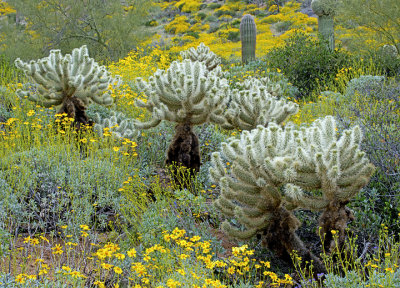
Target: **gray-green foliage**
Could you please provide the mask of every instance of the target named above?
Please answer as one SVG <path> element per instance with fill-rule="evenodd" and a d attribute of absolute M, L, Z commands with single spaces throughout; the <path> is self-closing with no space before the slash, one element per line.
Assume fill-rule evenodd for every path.
<path fill-rule="evenodd" d="M 118 214 L 121 196 L 117 192 L 121 185 L 121 176 L 127 173 L 121 168 L 110 164 L 109 158 L 100 151 L 93 157 L 81 159 L 79 151 L 72 150 L 67 146 L 61 147 L 49 146 L 42 149 L 34 149 L 9 155 L 8 157 L 2 159 L 0 167 L 0 199 L 5 199 L 0 202 L 2 210 L 6 212 L 14 228 L 19 227 L 19 231 L 52 231 L 60 225 L 68 224 L 71 229 L 82 224 L 93 225 L 95 220 L 100 228 L 105 228 L 108 222 L 106 211 L 113 211 Z M 92 206 L 96 201 L 97 207 Z"/>
<path fill-rule="evenodd" d="M 314 12 L 318 17 L 318 30 L 322 37 L 328 42 L 328 46 L 331 51 L 333 51 L 335 47 L 334 32 L 334 18 L 337 8 L 336 9 L 337 4 L 337 0 L 314 0 L 311 2 L 311 6 Z"/>
<path fill-rule="evenodd" d="M 240 91 L 236 89 L 231 92 L 232 99 L 228 108 L 225 113 L 225 115 L 227 122 L 220 126 L 226 129 L 233 129 L 248 130 L 255 129 L 258 125 L 267 126 L 271 121 L 281 125 L 290 115 L 295 114 L 298 110 L 298 105 L 292 102 L 278 99 L 270 94 L 268 90 L 273 90 L 277 92 L 278 88 L 274 85 L 264 86 L 263 84 L 270 84 L 267 78 L 262 80 L 254 79 L 245 81 L 243 85 L 244 89 Z"/>
<path fill-rule="evenodd" d="M 365 95 L 365 97 L 367 97 L 372 93 L 377 93 L 381 91 L 385 83 L 385 78 L 386 77 L 382 76 L 363 75 L 358 78 L 355 78 L 351 80 L 347 83 L 347 85 L 345 93 L 345 98 L 350 99 L 354 99 L 354 95 L 357 93 L 361 95 Z"/>
<path fill-rule="evenodd" d="M 102 118 L 100 113 L 96 113 L 92 120 L 96 123 L 93 128 L 96 133 L 102 138 L 104 133 L 105 129 L 113 135 L 118 138 L 122 139 L 126 138 L 132 141 L 139 136 L 140 132 L 134 128 L 134 120 L 127 118 L 122 112 L 112 111 L 109 118 Z"/>
<path fill-rule="evenodd" d="M 109 91 L 107 91 L 110 85 L 119 85 L 119 77 L 113 78 L 107 70 L 105 66 L 99 66 L 93 59 L 89 57 L 87 47 L 83 46 L 73 50 L 71 54 L 62 55 L 60 50 L 51 50 L 49 56 L 36 61 L 24 62 L 19 58 L 14 62 L 18 68 L 23 70 L 28 77 L 36 84 L 36 91 L 34 92 L 27 90 L 18 90 L 17 93 L 20 97 L 27 97 L 28 99 L 46 107 L 61 105 L 67 98 L 76 97 L 86 105 L 92 102 L 105 105 L 110 105 L 113 101 Z"/>
<path fill-rule="evenodd" d="M 137 87 L 146 94 L 147 98 L 146 102 L 139 100 L 136 102 L 139 107 L 147 108 L 152 114 L 152 119 L 146 123 L 136 122 L 138 128 L 145 129 L 153 127 L 157 125 L 163 120 L 179 123 L 186 123 L 190 125 L 198 125 L 208 122 L 212 122 L 221 124 L 225 121 L 222 115 L 225 104 L 227 100 L 228 87 L 226 79 L 219 78 L 214 72 L 209 72 L 204 63 L 198 61 L 194 62 L 187 59 L 182 62 L 173 62 L 167 71 L 159 70 L 146 82 L 140 78 L 137 79 Z"/>
<path fill-rule="evenodd" d="M 370 280 L 363 280 L 358 273 L 354 271 L 350 271 L 346 273 L 345 277 L 333 274 L 327 274 L 324 283 L 326 287 L 349 288 L 360 288 L 375 287 L 396 288 L 400 288 L 400 271 L 398 268 L 394 273 L 388 272 L 384 273 L 378 272 L 374 270 L 370 276 L 369 275 Z"/>
<path fill-rule="evenodd" d="M 0 273 L 0 288 L 51 288 L 66 288 L 71 287 L 71 284 L 67 282 L 65 278 L 58 276 L 59 279 L 55 279 L 49 280 L 50 279 L 36 280 L 31 280 L 27 279 L 25 283 L 21 283 L 17 282 L 14 276 L 10 274 Z M 76 287 L 84 287 L 85 283 L 84 284 L 85 280 L 79 279 L 74 279 Z"/>
<path fill-rule="evenodd" d="M 209 47 L 208 47 L 203 43 L 201 43 L 196 49 L 194 48 L 193 47 L 185 51 L 180 52 L 180 56 L 181 55 L 183 59 L 188 59 L 194 62 L 197 61 L 203 62 L 206 66 L 209 71 L 211 71 L 218 67 L 218 66 L 221 62 L 221 58 L 211 51 Z"/>

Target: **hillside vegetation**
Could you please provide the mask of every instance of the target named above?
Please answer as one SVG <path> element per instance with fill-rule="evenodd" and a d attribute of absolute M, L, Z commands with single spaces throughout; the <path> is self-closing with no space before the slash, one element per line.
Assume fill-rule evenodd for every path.
<path fill-rule="evenodd" d="M 229 0 L 221 1 L 185 0 L 153 1 L 134 0 L 116 1 L 84 1 L 0 0 L 0 287 L 192 287 L 241 288 L 250 287 L 400 287 L 400 6 L 396 0 L 377 0 L 250 1 Z"/>

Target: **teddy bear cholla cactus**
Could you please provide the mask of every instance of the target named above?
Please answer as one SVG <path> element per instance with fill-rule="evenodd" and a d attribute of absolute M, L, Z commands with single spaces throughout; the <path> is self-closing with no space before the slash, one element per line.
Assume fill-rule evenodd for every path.
<path fill-rule="evenodd" d="M 124 114 L 120 112 L 113 111 L 110 117 L 102 119 L 99 113 L 96 113 L 94 119 L 95 124 L 94 125 L 94 131 L 97 132 L 100 137 L 103 137 L 104 133 L 106 130 L 117 138 L 133 140 L 139 136 L 140 132 L 136 130 L 132 119 L 126 118 Z"/>
<path fill-rule="evenodd" d="M 298 105 L 292 102 L 283 100 L 279 100 L 275 97 L 271 96 L 266 86 L 263 86 L 261 81 L 255 80 L 246 82 L 245 82 L 243 86 L 248 89 L 240 91 L 236 89 L 232 91 L 232 100 L 229 107 L 225 113 L 226 123 L 220 126 L 225 129 L 231 129 L 250 130 L 254 129 L 259 125 L 266 127 L 272 121 L 278 124 L 282 124 L 291 114 L 295 114 L 298 110 Z"/>
<path fill-rule="evenodd" d="M 313 260 L 315 268 L 323 272 L 323 266 L 320 260 L 307 249 L 295 232 L 301 224 L 291 211 L 296 207 L 292 204 L 289 211 L 285 206 L 285 200 L 280 190 L 286 180 L 292 178 L 295 172 L 292 166 L 293 159 L 289 156 L 295 147 L 295 135 L 292 131 L 292 127 L 288 127 L 284 130 L 275 123 L 271 123 L 267 128 L 260 126 L 251 131 L 243 131 L 239 139 L 232 139 L 227 143 L 222 143 L 222 153 L 216 152 L 212 153 L 212 160 L 213 166 L 210 170 L 211 179 L 215 182 L 219 182 L 221 189 L 221 194 L 213 205 L 229 218 L 235 218 L 243 226 L 244 230 L 235 227 L 226 221 L 221 225 L 224 232 L 233 237 L 244 240 L 248 239 L 257 234 L 261 235 L 264 245 L 274 251 L 284 260 L 291 262 L 290 255 L 294 250 L 298 251 L 300 257 L 309 261 Z M 228 171 L 225 167 L 225 161 L 232 163 L 231 167 Z"/>
<path fill-rule="evenodd" d="M 344 205 L 367 184 L 374 169 L 359 147 L 361 133 L 358 127 L 345 131 L 343 136 L 337 137 L 336 122 L 332 116 L 317 121 L 309 128 L 295 129 L 290 125 L 283 129 L 272 123 L 266 128 L 259 126 L 250 132 L 244 131 L 239 140 L 235 139 L 222 145 L 222 154 L 232 165 L 230 171 L 226 170 L 220 153 L 213 153 L 213 166 L 210 170 L 211 178 L 220 184 L 222 193 L 214 204 L 227 216 L 236 218 L 247 229 L 243 231 L 238 230 L 225 221 L 222 227 L 231 236 L 246 239 L 260 232 L 269 247 L 283 255 L 291 253 L 293 249 L 297 250 L 303 259 L 312 259 L 317 266 L 322 263 L 307 250 L 294 233 L 300 223 L 290 211 L 300 208 L 323 211 L 319 223 L 321 230 L 326 236 L 324 246 L 331 251 L 334 244 L 331 230 L 338 230 L 339 246 L 344 243 L 346 222 L 351 219 L 351 211 Z M 323 196 L 308 196 L 302 189 L 310 191 L 320 189 Z M 283 196 L 279 191 L 285 185 L 286 191 Z"/>
<path fill-rule="evenodd" d="M 269 77 L 264 77 L 260 79 L 254 78 L 245 79 L 244 82 L 237 84 L 244 90 L 250 90 L 254 88 L 252 87 L 257 87 L 264 86 L 266 90 L 271 96 L 278 97 L 282 95 L 282 88 L 280 84 L 271 80 Z"/>
<path fill-rule="evenodd" d="M 87 105 L 92 101 L 104 105 L 110 105 L 113 101 L 109 91 L 107 91 L 110 85 L 119 85 L 119 77 L 113 78 L 104 66 L 99 66 L 93 59 L 88 56 L 88 51 L 86 46 L 72 50 L 72 54 L 61 55 L 61 50 L 51 50 L 49 56 L 38 60 L 27 63 L 18 58 L 15 62 L 16 67 L 23 70 L 28 77 L 36 84 L 37 92 L 33 93 L 30 91 L 17 90 L 17 94 L 21 97 L 27 97 L 28 99 L 46 107 L 57 106 L 61 106 L 58 113 L 66 113 L 68 117 L 75 119 L 75 122 L 78 127 L 82 124 L 88 124 L 89 120 L 85 113 Z"/>
<path fill-rule="evenodd" d="M 338 138 L 336 122 L 333 117 L 329 116 L 315 121 L 311 127 L 302 129 L 297 140 L 295 156 L 293 166 L 296 172 L 290 182 L 295 185 L 288 185 L 286 189 L 289 202 L 297 206 L 312 210 L 323 211 L 319 221 L 320 233 L 325 236 L 324 247 L 328 251 L 332 251 L 337 245 L 342 246 L 345 240 L 345 230 L 349 221 L 353 219 L 353 213 L 345 206 L 368 182 L 374 171 L 374 166 L 370 163 L 365 154 L 359 148 L 362 137 L 362 133 L 358 125 L 346 131 Z M 322 197 L 308 197 L 301 189 L 310 190 L 319 189 L 322 193 Z M 332 230 L 336 231 L 338 239 L 338 244 L 333 239 Z"/>
<path fill-rule="evenodd" d="M 154 127 L 159 124 L 162 120 L 166 120 L 177 123 L 175 135 L 168 149 L 166 161 L 166 165 L 179 164 L 198 172 L 200 167 L 200 155 L 198 138 L 192 130 L 193 126 L 202 124 L 207 122 L 211 122 L 220 124 L 224 123 L 223 110 L 225 106 L 227 97 L 228 89 L 227 81 L 218 77 L 213 72 L 209 72 L 204 63 L 196 61 L 185 60 L 182 62 L 173 62 L 167 71 L 159 70 L 149 79 L 148 83 L 139 78 L 137 80 L 137 85 L 148 97 L 147 101 L 136 100 L 137 106 L 143 107 L 152 112 L 152 119 L 148 122 L 135 122 L 136 128 L 143 129 Z"/>
<path fill-rule="evenodd" d="M 218 67 L 221 62 L 221 59 L 214 53 L 203 43 L 201 43 L 197 48 L 193 48 L 193 47 L 185 51 L 180 52 L 180 56 L 181 55 L 183 59 L 188 59 L 194 62 L 197 61 L 203 62 L 206 66 L 209 71 L 211 71 Z"/>

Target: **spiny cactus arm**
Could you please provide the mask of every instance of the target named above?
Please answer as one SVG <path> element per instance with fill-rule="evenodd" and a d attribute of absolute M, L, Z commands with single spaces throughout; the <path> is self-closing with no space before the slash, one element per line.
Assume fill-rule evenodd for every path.
<path fill-rule="evenodd" d="M 252 229 L 240 230 L 233 227 L 228 221 L 224 221 L 221 226 L 222 229 L 225 233 L 234 238 L 242 240 L 248 240 L 257 234 L 257 229 Z"/>
<path fill-rule="evenodd" d="M 229 200 L 223 197 L 219 197 L 218 199 L 213 202 L 214 207 L 222 213 L 227 217 L 234 217 L 234 210 L 236 206 Z"/>
<path fill-rule="evenodd" d="M 238 222 L 246 227 L 250 229 L 254 229 L 261 230 L 271 224 L 270 222 L 273 218 L 273 214 L 271 213 L 265 212 L 260 216 L 256 217 L 252 217 L 246 213 L 245 213 L 241 207 L 236 207 L 234 213 L 235 211 L 235 218 L 238 219 Z"/>
<path fill-rule="evenodd" d="M 305 194 L 300 187 L 292 184 L 286 184 L 285 187 L 285 200 L 293 206 L 291 207 L 306 207 L 314 211 L 320 211 L 324 209 L 329 205 L 330 201 L 321 197 L 316 197 L 310 196 Z"/>
<path fill-rule="evenodd" d="M 135 128 L 142 130 L 143 129 L 149 129 L 158 126 L 161 122 L 162 120 L 154 118 L 152 118 L 152 119 L 146 122 L 136 121 L 134 123 Z"/>
<path fill-rule="evenodd" d="M 367 184 L 369 179 L 374 172 L 374 168 L 366 157 L 365 153 L 359 150 L 359 146 L 362 136 L 360 129 L 356 126 L 349 130 L 344 131 L 342 135 L 337 135 L 335 118 L 328 116 L 324 118 L 316 120 L 311 127 L 303 129 L 298 136 L 297 141 L 298 148 L 296 149 L 294 165 L 297 175 L 291 183 L 306 189 L 321 189 L 324 199 L 332 201 L 337 200 L 345 202 L 349 200 L 357 194 L 363 186 Z"/>
<path fill-rule="evenodd" d="M 181 123 L 186 122 L 192 125 L 197 125 L 212 120 L 221 122 L 219 114 L 222 114 L 222 108 L 227 100 L 224 96 L 227 92 L 227 84 L 226 80 L 217 78 L 213 73 L 208 73 L 206 66 L 200 62 L 193 62 L 188 59 L 183 62 L 173 62 L 167 71 L 158 70 L 153 78 L 152 76 L 148 83 L 139 78 L 137 80 L 137 85 L 148 97 L 147 103 L 138 100 L 138 106 L 144 107 L 153 113 L 153 116 L 161 120 L 166 120 Z"/>
<path fill-rule="evenodd" d="M 183 59 L 189 59 L 194 62 L 197 61 L 204 62 L 207 67 L 208 70 L 211 71 L 218 67 L 218 66 L 221 62 L 221 59 L 214 53 L 203 43 L 201 43 L 196 49 L 194 48 L 193 47 L 185 51 L 180 52 L 180 56 L 181 55 Z"/>
<path fill-rule="evenodd" d="M 244 86 L 249 86 L 251 89 L 242 91 L 234 90 L 232 92 L 232 101 L 230 104 L 230 108 L 225 112 L 225 116 L 227 124 L 223 127 L 229 128 L 233 127 L 234 128 L 244 130 L 250 130 L 255 129 L 257 125 L 268 126 L 271 121 L 280 124 L 287 119 L 288 116 L 297 112 L 298 110 L 298 105 L 292 102 L 288 102 L 281 100 L 279 100 L 269 94 L 264 86 L 255 86 L 260 84 L 260 80 L 254 80 L 251 82 L 245 83 Z"/>

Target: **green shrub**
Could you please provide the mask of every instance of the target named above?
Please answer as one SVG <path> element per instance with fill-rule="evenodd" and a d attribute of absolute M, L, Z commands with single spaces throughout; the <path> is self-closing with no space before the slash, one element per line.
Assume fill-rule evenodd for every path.
<path fill-rule="evenodd" d="M 196 15 L 202 20 L 204 20 L 207 16 L 207 14 L 203 12 L 201 12 Z"/>
<path fill-rule="evenodd" d="M 288 78 L 291 83 L 298 88 L 303 98 L 311 96 L 313 92 L 319 90 L 321 86 L 333 80 L 338 71 L 348 62 L 349 56 L 343 52 L 336 50 L 331 52 L 323 42 L 316 40 L 301 32 L 294 35 L 285 41 L 286 45 L 272 49 L 267 53 L 266 58 L 267 63 L 270 68 L 280 69 L 284 75 Z"/>
<path fill-rule="evenodd" d="M 214 10 L 219 8 L 223 5 L 219 3 L 211 3 L 208 5 L 208 9 L 209 8 L 213 10 Z"/>

